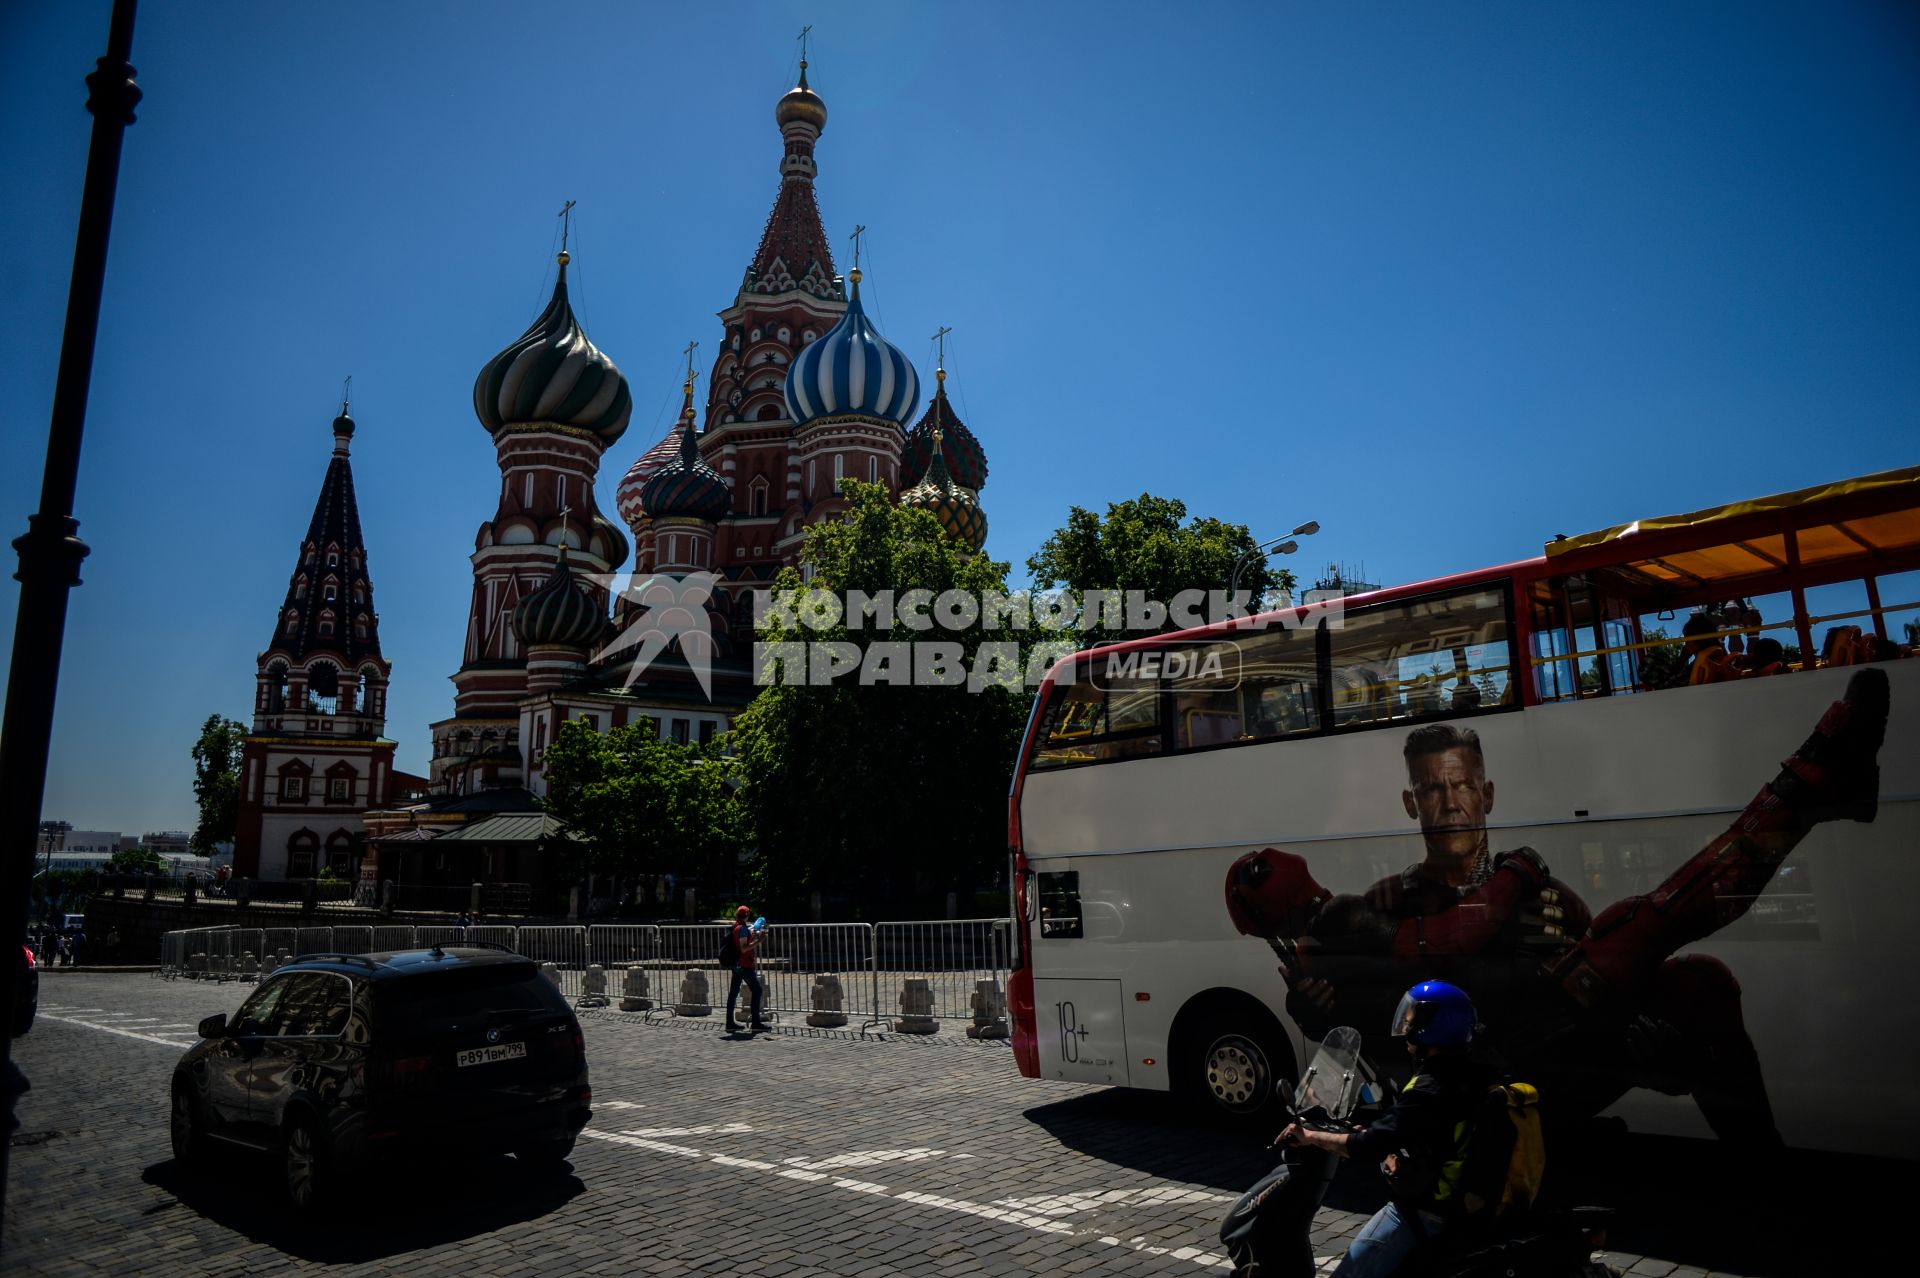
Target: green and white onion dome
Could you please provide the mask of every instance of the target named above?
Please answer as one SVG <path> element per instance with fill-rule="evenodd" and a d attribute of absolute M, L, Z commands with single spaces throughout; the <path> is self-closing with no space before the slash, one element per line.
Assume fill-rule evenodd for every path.
<path fill-rule="evenodd" d="M 640 504 L 647 515 L 655 519 L 682 517 L 717 523 L 729 513 L 732 503 L 731 492 L 723 478 L 700 457 L 695 432 L 690 381 L 687 386 L 687 401 L 680 420 L 678 454 L 662 465 L 647 479 L 640 493 Z"/>
<path fill-rule="evenodd" d="M 627 382 L 613 362 L 587 339 L 569 304 L 566 280 L 568 253 L 559 254 L 559 272 L 551 302 L 531 327 L 481 369 L 474 387 L 475 414 L 490 433 L 514 423 L 551 423 L 591 431 L 604 444 L 612 444 L 626 429 L 633 407 Z"/>
<path fill-rule="evenodd" d="M 904 354 L 881 336 L 863 311 L 859 288 L 861 273 L 857 267 L 849 273 L 853 288 L 847 309 L 832 329 L 801 351 L 788 370 L 784 391 L 789 417 L 798 426 L 820 418 L 857 415 L 889 421 L 904 427 L 918 404 L 918 377 Z"/>
<path fill-rule="evenodd" d="M 539 646 L 565 646 L 587 650 L 602 645 L 611 634 L 612 624 L 600 605 L 574 582 L 568 562 L 567 549 L 563 544 L 551 575 L 543 585 L 516 605 L 511 616 L 513 631 L 523 648 Z"/>

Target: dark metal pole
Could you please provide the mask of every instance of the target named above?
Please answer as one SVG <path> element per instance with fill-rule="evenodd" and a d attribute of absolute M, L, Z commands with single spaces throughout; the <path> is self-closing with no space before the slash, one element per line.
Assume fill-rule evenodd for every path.
<path fill-rule="evenodd" d="M 88 78 L 87 110 L 94 116 L 39 507 L 26 534 L 12 542 L 21 560 L 16 576 L 21 586 L 3 720 L 0 724 L 0 929 L 0 945 L 19 946 L 26 926 L 68 600 L 88 548 L 79 538 L 73 512 L 112 218 L 125 130 L 141 97 L 129 59 L 137 0 L 114 0 L 106 55 Z M 7 1015 L 0 1031 L 0 1081 L 11 1075 L 10 1036 L 19 983 L 14 976 L 19 959 L 9 951 L 0 964 L 0 1007 Z M 0 1212 L 4 1212 L 9 1139 L 0 1139 Z M 11 1127 L 12 1091 L 4 1108 Z"/>

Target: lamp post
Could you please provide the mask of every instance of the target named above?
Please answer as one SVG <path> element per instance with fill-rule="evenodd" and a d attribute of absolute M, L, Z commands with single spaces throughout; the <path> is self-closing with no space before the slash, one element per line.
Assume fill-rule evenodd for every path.
<path fill-rule="evenodd" d="M 1238 581 L 1244 569 L 1257 558 L 1263 560 L 1270 554 L 1291 554 L 1298 550 L 1298 543 L 1295 538 L 1313 535 L 1320 530 L 1319 522 L 1310 520 L 1298 526 L 1290 532 L 1261 543 L 1239 557 L 1234 564 L 1228 582 L 1227 596 L 1230 601 L 1235 597 Z"/>
<path fill-rule="evenodd" d="M 44 796 L 46 764 L 69 595 L 87 551 L 72 517 L 113 210 L 125 130 L 141 97 L 130 59 L 136 0 L 114 0 L 107 51 L 88 78 L 87 110 L 94 116 L 50 426 L 39 511 L 29 518 L 29 531 L 13 543 L 19 555 L 20 592 L 0 743 L 0 940 L 16 945 L 24 933 L 34 864 L 34 840 Z M 12 974 L 16 959 L 9 955 L 0 984 L 0 1011 L 10 1027 L 19 984 Z M 4 1209 L 8 1141 L 0 1141 L 0 1210 Z M 0 1033 L 0 1074 L 13 1071 L 7 1036 Z"/>

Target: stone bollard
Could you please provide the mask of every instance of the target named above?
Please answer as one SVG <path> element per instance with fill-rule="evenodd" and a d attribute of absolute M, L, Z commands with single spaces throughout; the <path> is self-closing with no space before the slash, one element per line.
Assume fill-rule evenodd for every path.
<path fill-rule="evenodd" d="M 931 1034 L 938 1032 L 938 1023 L 933 1016 L 933 995 L 928 981 L 923 978 L 904 978 L 899 1003 L 902 1015 L 894 1024 L 896 1033 Z"/>
<path fill-rule="evenodd" d="M 652 1010 L 654 1003 L 650 996 L 649 982 L 645 970 L 638 965 L 631 965 L 625 969 L 623 995 L 619 1010 L 630 1012 Z"/>
<path fill-rule="evenodd" d="M 706 972 L 697 969 L 689 969 L 685 974 L 681 984 L 680 999 L 674 1010 L 679 1016 L 702 1017 L 710 1015 L 712 1011 L 711 1000 Z"/>
<path fill-rule="evenodd" d="M 996 978 L 975 982 L 975 990 L 971 998 L 973 1016 L 972 1023 L 966 1030 L 967 1037 L 977 1039 L 1003 1039 L 1009 1034 L 1005 996 Z"/>
<path fill-rule="evenodd" d="M 207 956 L 203 953 L 193 953 L 188 956 L 188 968 L 189 974 L 196 977 L 205 975 L 207 970 Z"/>
<path fill-rule="evenodd" d="M 259 974 L 259 962 L 255 955 L 249 950 L 243 952 L 240 963 L 240 971 L 242 978 L 250 981 L 256 980 Z"/>
<path fill-rule="evenodd" d="M 818 1027 L 838 1027 L 847 1025 L 848 1018 L 844 1010 L 844 993 L 840 977 L 836 974 L 821 974 L 816 976 L 812 991 L 812 1011 L 806 1018 L 807 1025 Z"/>
<path fill-rule="evenodd" d="M 558 989 L 560 982 L 559 970 L 556 963 L 548 961 L 540 964 L 540 974 Z"/>
<path fill-rule="evenodd" d="M 583 986 L 583 993 L 578 1006 L 591 1007 L 603 1007 L 608 1004 L 607 981 L 604 967 L 599 964 L 589 964 L 585 972 Z"/>

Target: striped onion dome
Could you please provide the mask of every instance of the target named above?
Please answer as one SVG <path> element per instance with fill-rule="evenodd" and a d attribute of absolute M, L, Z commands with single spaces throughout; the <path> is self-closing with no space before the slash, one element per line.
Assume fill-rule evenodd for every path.
<path fill-rule="evenodd" d="M 474 386 L 474 408 L 479 419 L 492 433 L 511 423 L 549 422 L 592 431 L 604 445 L 613 443 L 625 431 L 633 408 L 627 383 L 613 362 L 588 340 L 570 306 L 566 282 L 567 252 L 559 254 L 559 272 L 551 302 L 525 334 L 483 366 Z"/>
<path fill-rule="evenodd" d="M 934 449 L 934 436 L 939 435 L 952 478 L 961 486 L 977 491 L 985 486 L 988 468 L 983 447 L 954 411 L 944 389 L 945 369 L 940 367 L 936 372 L 936 391 L 920 420 L 907 432 L 902 456 L 901 483 L 904 488 L 919 483 L 929 470 Z"/>
<path fill-rule="evenodd" d="M 933 436 L 933 449 L 925 478 L 920 483 L 901 494 L 899 503 L 904 507 L 927 510 L 935 515 L 946 533 L 976 551 L 983 547 L 987 533 L 987 520 L 974 491 L 956 483 L 948 468 L 943 454 L 940 434 L 937 430 Z"/>
<path fill-rule="evenodd" d="M 597 647 L 609 637 L 612 627 L 610 620 L 599 604 L 576 585 L 570 571 L 566 546 L 562 544 L 553 572 L 541 587 L 518 602 L 510 616 L 514 634 L 523 647 L 554 645 L 585 649 Z"/>
<path fill-rule="evenodd" d="M 864 312 L 860 298 L 860 270 L 851 270 L 852 296 L 845 312 L 832 329 L 801 351 L 790 366 L 785 383 L 785 401 L 790 419 L 798 426 L 825 417 L 856 415 L 887 420 L 904 427 L 918 403 L 918 375 L 902 352 L 880 336 Z"/>
<path fill-rule="evenodd" d="M 618 570 L 631 552 L 631 545 L 626 534 L 612 521 L 597 512 L 594 517 L 594 525 L 601 533 L 608 548 L 607 563 L 610 570 Z"/>
<path fill-rule="evenodd" d="M 716 523 L 727 516 L 732 504 L 731 491 L 722 477 L 700 457 L 694 429 L 694 410 L 692 404 L 692 383 L 690 379 L 685 386 L 686 399 L 678 432 L 678 454 L 657 469 L 646 481 L 640 493 L 640 504 L 650 518 L 689 517 Z"/>
<path fill-rule="evenodd" d="M 647 480 L 666 463 L 677 458 L 680 451 L 679 430 L 671 430 L 657 443 L 633 463 L 616 487 L 616 507 L 622 519 L 638 539 L 648 514 L 643 501 L 643 493 Z"/>

